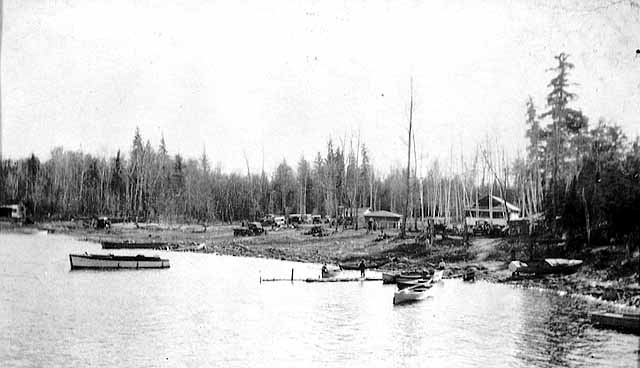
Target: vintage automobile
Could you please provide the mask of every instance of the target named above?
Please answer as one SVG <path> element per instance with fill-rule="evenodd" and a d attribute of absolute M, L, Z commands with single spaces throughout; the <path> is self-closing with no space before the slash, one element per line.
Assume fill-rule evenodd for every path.
<path fill-rule="evenodd" d="M 266 230 L 262 226 L 261 222 L 249 222 L 245 228 L 245 226 L 238 228 L 233 228 L 234 236 L 254 236 L 266 234 Z"/>

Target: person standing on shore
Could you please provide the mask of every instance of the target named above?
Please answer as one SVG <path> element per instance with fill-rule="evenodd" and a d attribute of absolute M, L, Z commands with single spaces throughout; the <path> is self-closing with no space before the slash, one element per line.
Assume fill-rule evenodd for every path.
<path fill-rule="evenodd" d="M 364 260 L 361 260 L 360 265 L 359 263 L 358 269 L 359 269 L 361 273 L 361 277 L 364 278 L 365 276 L 365 270 L 366 266 L 365 265 Z"/>

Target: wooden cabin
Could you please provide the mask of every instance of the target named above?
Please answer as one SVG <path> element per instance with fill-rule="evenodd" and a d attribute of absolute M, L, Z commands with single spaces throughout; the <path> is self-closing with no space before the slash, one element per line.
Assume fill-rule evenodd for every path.
<path fill-rule="evenodd" d="M 25 206 L 21 204 L 10 204 L 6 205 L 0 205 L 0 218 L 6 218 L 14 220 L 21 220 L 25 218 L 26 214 Z"/>
<path fill-rule="evenodd" d="M 514 205 L 497 196 L 486 196 L 477 200 L 477 203 L 473 203 L 473 206 L 465 208 L 465 221 L 467 226 L 475 226 L 483 224 L 487 224 L 491 226 L 496 226 L 503 227 L 507 226 L 508 221 L 516 220 L 520 218 L 521 210 Z"/>
<path fill-rule="evenodd" d="M 390 229 L 398 229 L 402 218 L 401 214 L 394 213 L 389 211 L 381 210 L 376 211 L 366 210 L 363 214 L 366 226 L 368 227 L 370 222 L 372 227 L 371 230 Z"/>

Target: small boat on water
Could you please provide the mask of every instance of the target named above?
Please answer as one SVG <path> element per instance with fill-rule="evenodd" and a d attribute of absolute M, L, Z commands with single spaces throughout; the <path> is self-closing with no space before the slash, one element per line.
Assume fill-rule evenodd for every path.
<path fill-rule="evenodd" d="M 428 279 L 430 274 L 426 271 L 413 271 L 415 272 L 411 272 L 401 273 L 396 276 L 396 282 L 403 282 L 413 280 L 424 279 Z"/>
<path fill-rule="evenodd" d="M 170 268 L 170 263 L 168 259 L 162 259 L 158 256 L 146 256 L 142 255 L 130 256 L 122 256 L 110 254 L 106 255 L 90 254 L 70 254 L 69 257 L 72 271 L 74 269 L 149 269 Z"/>
<path fill-rule="evenodd" d="M 102 249 L 162 249 L 166 248 L 167 244 L 166 242 L 160 242 L 156 241 L 148 242 L 141 242 L 125 240 L 123 241 L 101 241 Z"/>
<path fill-rule="evenodd" d="M 518 276 L 521 274 L 544 275 L 549 274 L 568 274 L 576 272 L 583 262 L 582 260 L 554 258 L 548 258 L 543 260 L 517 261 L 512 261 L 509 265 L 509 269 L 513 275 Z"/>
<path fill-rule="evenodd" d="M 405 280 L 396 282 L 398 289 L 399 290 L 401 290 L 421 284 L 426 284 L 430 283 L 431 279 L 416 279 L 414 280 Z"/>
<path fill-rule="evenodd" d="M 439 270 L 434 272 L 434 274 L 429 278 L 424 278 L 407 280 L 403 280 L 397 281 L 397 285 L 399 290 L 401 290 L 410 287 L 416 286 L 422 284 L 434 284 L 438 282 L 442 281 L 443 273 L 445 271 Z"/>
<path fill-rule="evenodd" d="M 635 334 L 640 334 L 640 313 L 621 313 L 599 312 L 593 312 L 590 316 L 593 324 L 599 327 L 608 328 L 637 333 Z"/>
<path fill-rule="evenodd" d="M 411 302 L 415 302 L 423 299 L 427 297 L 429 289 L 434 285 L 427 283 L 422 283 L 398 291 L 394 293 L 393 303 L 394 305 Z"/>

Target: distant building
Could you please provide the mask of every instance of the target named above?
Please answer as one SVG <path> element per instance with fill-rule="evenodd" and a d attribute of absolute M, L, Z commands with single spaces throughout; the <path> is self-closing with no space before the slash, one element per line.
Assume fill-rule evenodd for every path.
<path fill-rule="evenodd" d="M 519 208 L 499 197 L 495 196 L 485 196 L 474 203 L 472 207 L 465 208 L 465 221 L 468 226 L 475 226 L 484 223 L 494 226 L 499 226 L 503 227 L 507 225 L 507 222 L 519 219 L 521 211 Z"/>
<path fill-rule="evenodd" d="M 382 210 L 376 211 L 366 210 L 363 214 L 365 221 L 366 227 L 370 222 L 372 225 L 372 229 L 379 230 L 379 229 L 398 228 L 402 217 L 400 214 L 395 213 L 388 211 Z"/>
<path fill-rule="evenodd" d="M 26 215 L 26 211 L 24 205 L 20 204 L 10 204 L 8 205 L 0 205 L 0 218 L 9 218 L 15 220 L 20 220 L 24 219 Z"/>

